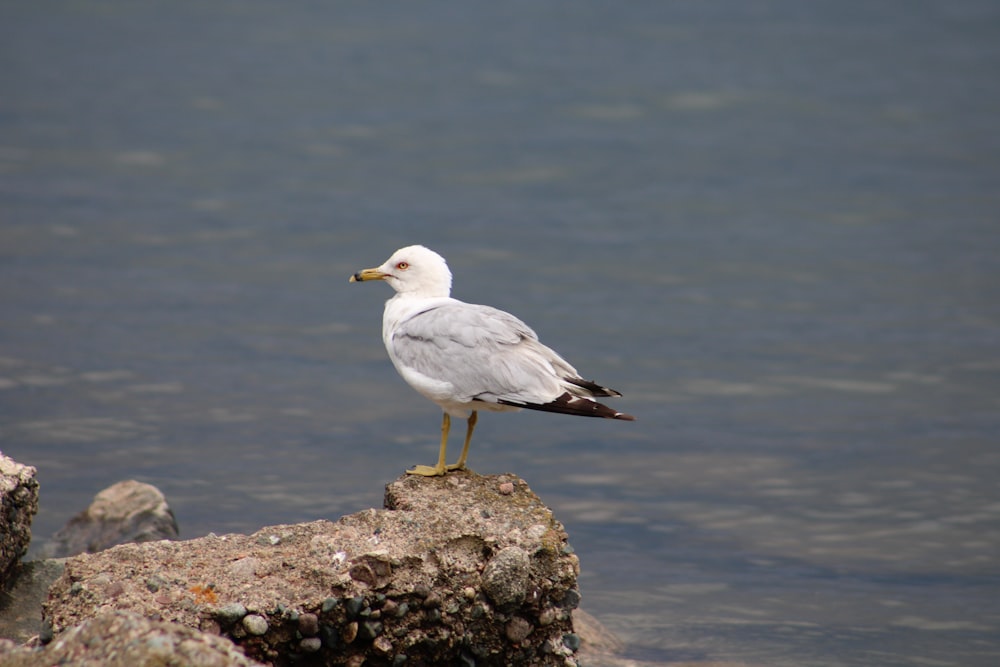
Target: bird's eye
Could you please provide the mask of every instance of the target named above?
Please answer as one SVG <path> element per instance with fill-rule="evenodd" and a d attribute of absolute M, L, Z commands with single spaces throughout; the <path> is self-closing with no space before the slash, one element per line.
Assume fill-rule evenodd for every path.
<path fill-rule="evenodd" d="M 402 262 L 397 263 L 396 268 L 400 270 L 406 270 L 409 268 L 409 264 L 404 261 L 400 261 Z"/>

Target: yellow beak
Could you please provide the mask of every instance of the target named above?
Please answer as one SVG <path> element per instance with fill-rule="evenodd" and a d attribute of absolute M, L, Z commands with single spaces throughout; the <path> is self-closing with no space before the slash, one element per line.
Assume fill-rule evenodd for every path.
<path fill-rule="evenodd" d="M 367 268 L 369 269 L 364 269 L 356 273 L 351 276 L 349 282 L 359 282 L 375 280 L 382 280 L 387 276 L 377 268 Z"/>

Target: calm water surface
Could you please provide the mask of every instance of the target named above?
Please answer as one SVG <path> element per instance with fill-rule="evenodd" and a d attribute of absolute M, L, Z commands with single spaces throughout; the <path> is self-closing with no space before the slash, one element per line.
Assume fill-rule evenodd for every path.
<path fill-rule="evenodd" d="M 634 424 L 573 419 L 543 414 L 483 415 L 470 458 L 476 471 L 519 473 L 564 520 L 583 565 L 584 606 L 628 642 L 630 658 L 656 662 L 713 661 L 743 665 L 1000 665 L 1000 222 L 1000 9 L 995 2 L 727 2 L 707 3 L 262 3 L 7 2 L 0 11 L 0 448 L 38 470 L 43 499 L 34 534 L 49 536 L 105 486 L 130 477 L 153 483 L 165 492 L 187 537 L 337 516 L 381 503 L 382 487 L 409 466 L 435 458 L 439 412 L 396 377 L 380 343 L 383 285 L 349 285 L 346 277 L 408 243 L 423 242 L 451 259 L 457 297 L 509 309 L 584 372 L 626 394 L 616 405 L 640 418 Z"/>

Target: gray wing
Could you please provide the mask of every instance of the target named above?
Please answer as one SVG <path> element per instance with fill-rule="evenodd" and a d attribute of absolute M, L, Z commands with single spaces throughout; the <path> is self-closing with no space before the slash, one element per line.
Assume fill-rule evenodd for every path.
<path fill-rule="evenodd" d="M 489 402 L 546 403 L 566 392 L 564 378 L 577 378 L 578 374 L 574 368 L 553 351 L 539 342 L 536 333 L 523 322 L 509 313 L 487 306 L 455 302 L 438 306 L 414 315 L 400 324 L 392 337 L 393 352 L 400 363 L 430 378 L 449 383 L 458 399 L 463 401 L 480 400 Z"/>

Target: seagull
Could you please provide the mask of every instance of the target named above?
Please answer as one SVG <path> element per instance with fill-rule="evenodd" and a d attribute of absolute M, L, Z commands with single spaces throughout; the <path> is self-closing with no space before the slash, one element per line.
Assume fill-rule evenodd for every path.
<path fill-rule="evenodd" d="M 535 332 L 515 316 L 490 306 L 465 303 L 450 296 L 452 276 L 444 257 L 420 244 L 398 249 L 383 265 L 359 271 L 350 277 L 350 282 L 384 281 L 397 292 L 385 303 L 382 336 L 389 357 L 401 377 L 419 393 L 441 407 L 443 414 L 439 455 L 436 466 L 419 465 L 405 472 L 418 476 L 440 476 L 455 470 L 465 470 L 468 453 L 479 410 L 499 412 L 527 409 L 582 416 L 634 421 L 634 417 L 597 402 L 593 397 L 621 397 L 619 392 L 582 378 L 575 368 L 554 351 L 540 342 Z M 446 450 L 452 417 L 468 420 L 463 450 L 456 464 L 446 465 Z"/>

